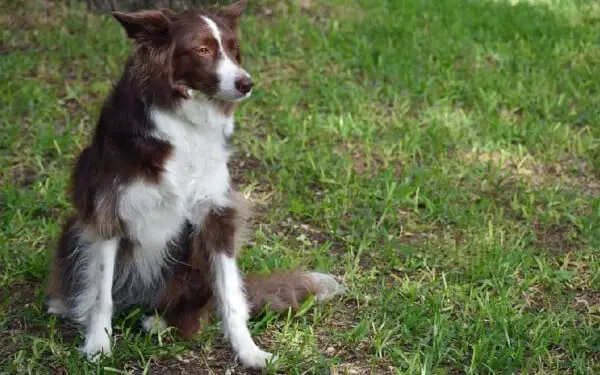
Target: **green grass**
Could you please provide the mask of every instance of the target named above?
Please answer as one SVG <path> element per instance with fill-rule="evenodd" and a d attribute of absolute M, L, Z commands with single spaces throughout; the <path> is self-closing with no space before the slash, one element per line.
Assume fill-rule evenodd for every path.
<path fill-rule="evenodd" d="M 282 357 L 269 371 L 276 373 L 356 374 L 551 373 L 600 374 L 600 18 L 600 8 L 596 1 L 388 0 L 254 0 L 243 25 L 244 57 L 259 87 L 237 113 L 235 175 L 259 209 L 255 233 L 242 261 L 246 272 L 265 272 L 280 267 L 311 267 L 340 275 L 350 290 L 346 296 L 324 305 L 305 304 L 299 313 L 266 314 L 251 323 L 257 342 Z M 0 69 L 0 217 L 0 373 L 176 373 L 221 373 L 234 366 L 231 354 L 214 324 L 189 343 L 180 341 L 169 331 L 156 340 L 138 331 L 136 310 L 115 319 L 115 354 L 96 367 L 82 360 L 76 348 L 82 341 L 74 327 L 45 314 L 43 287 L 51 252 L 70 203 L 65 192 L 73 159 L 86 143 L 105 95 L 119 74 L 131 46 L 114 20 L 39 1 L 23 6 L 3 3 Z"/>

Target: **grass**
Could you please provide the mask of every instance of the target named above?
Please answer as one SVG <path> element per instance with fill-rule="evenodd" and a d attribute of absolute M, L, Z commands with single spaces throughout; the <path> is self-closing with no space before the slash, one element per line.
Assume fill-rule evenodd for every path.
<path fill-rule="evenodd" d="M 256 340 L 282 358 L 266 372 L 298 374 L 475 373 L 600 374 L 600 48 L 600 8 L 595 1 L 343 0 L 254 0 L 243 25 L 244 57 L 259 87 L 237 113 L 236 158 L 231 164 L 237 179 L 260 211 L 254 234 L 242 261 L 246 272 L 265 272 L 280 267 L 308 267 L 341 275 L 349 289 L 347 296 L 321 306 L 308 301 L 299 312 L 284 314 L 267 313 L 251 322 Z M 74 327 L 45 314 L 43 285 L 51 252 L 70 204 L 65 193 L 71 164 L 88 139 L 104 97 L 119 74 L 131 46 L 114 20 L 50 2 L 36 1 L 18 5 L 4 2 L 1 21 L 0 98 L 0 180 L 0 373 L 146 373 L 153 374 L 246 372 L 235 364 L 214 324 L 189 343 L 180 341 L 169 331 L 155 339 L 138 331 L 138 310 L 115 318 L 115 354 L 95 367 L 81 359 L 76 347 L 82 342 Z"/>

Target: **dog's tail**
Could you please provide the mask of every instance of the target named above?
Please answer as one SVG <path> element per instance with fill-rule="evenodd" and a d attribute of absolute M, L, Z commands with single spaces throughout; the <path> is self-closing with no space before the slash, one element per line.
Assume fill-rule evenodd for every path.
<path fill-rule="evenodd" d="M 346 288 L 335 279 L 332 275 L 316 272 L 286 271 L 280 271 L 266 276 L 248 276 L 244 278 L 245 288 L 251 316 L 255 316 L 261 313 L 265 308 L 277 311 L 284 311 L 289 308 L 297 309 L 311 294 L 317 302 L 328 300 L 345 292 Z M 173 315 L 167 313 L 165 317 L 166 321 L 162 320 L 156 321 L 155 316 L 146 316 L 141 324 L 146 331 L 154 332 L 168 326 L 174 326 L 180 329 L 182 337 L 190 338 L 200 330 L 203 326 L 214 318 L 217 308 L 214 296 L 201 308 L 191 315 L 189 311 L 183 315 L 179 310 Z"/>
<path fill-rule="evenodd" d="M 245 284 L 246 292 L 252 315 L 258 314 L 266 307 L 276 311 L 281 311 L 289 308 L 297 309 L 304 300 L 313 295 L 316 301 L 326 301 L 337 295 L 343 294 L 347 289 L 337 281 L 333 275 L 316 272 L 286 271 L 282 271 L 264 276 L 249 276 L 245 278 Z"/>

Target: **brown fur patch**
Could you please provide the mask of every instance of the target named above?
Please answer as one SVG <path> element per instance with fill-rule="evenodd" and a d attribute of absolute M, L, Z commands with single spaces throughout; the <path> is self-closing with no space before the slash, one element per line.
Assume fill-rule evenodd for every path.
<path fill-rule="evenodd" d="M 212 296 L 212 281 L 210 257 L 216 252 L 224 252 L 230 256 L 234 256 L 239 253 L 247 233 L 247 221 L 250 216 L 250 204 L 239 192 L 232 192 L 230 196 L 232 203 L 230 207 L 215 209 L 208 214 L 201 229 L 189 242 L 190 250 L 186 260 L 176 266 L 172 273 L 172 277 L 168 280 L 166 298 L 161 304 L 167 323 L 178 328 L 183 338 L 189 338 L 201 328 L 201 321 L 208 321 L 215 312 L 215 302 Z M 269 306 L 278 311 L 290 308 L 298 308 L 300 302 L 310 294 L 317 292 L 318 288 L 308 276 L 301 272 L 282 272 L 268 276 L 254 276 L 245 279 L 247 293 L 252 313 L 257 315 L 264 307 Z"/>
<path fill-rule="evenodd" d="M 104 114 L 101 120 L 101 125 L 106 124 L 107 130 L 99 129 L 92 144 L 81 153 L 76 163 L 72 177 L 72 199 L 75 207 L 80 215 L 81 221 L 89 225 L 96 235 L 106 238 L 118 235 L 122 235 L 125 231 L 124 225 L 118 214 L 119 184 L 126 184 L 129 180 L 142 179 L 150 183 L 159 183 L 164 168 L 164 164 L 171 155 L 173 147 L 169 143 L 149 137 L 129 136 L 123 133 L 118 137 L 100 138 L 102 132 L 110 130 L 114 123 L 119 123 L 117 114 L 114 120 L 110 114 Z M 131 124 L 136 124 L 132 119 Z"/>
<path fill-rule="evenodd" d="M 263 308 L 268 307 L 276 311 L 281 311 L 290 308 L 297 309 L 300 303 L 311 294 L 318 292 L 318 287 L 313 283 L 312 279 L 302 272 L 281 272 L 265 276 L 250 276 L 245 279 L 245 285 L 248 299 L 251 309 L 253 315 L 258 314 Z"/>
<path fill-rule="evenodd" d="M 205 219 L 203 227 L 187 242 L 186 260 L 176 265 L 168 282 L 165 300 L 160 304 L 160 308 L 164 310 L 164 317 L 168 324 L 177 327 L 183 338 L 191 338 L 201 327 L 200 322 L 202 318 L 207 320 L 214 308 L 214 302 L 212 298 L 212 267 L 210 258 L 213 253 L 224 252 L 230 256 L 234 256 L 241 247 L 245 224 L 249 211 L 247 202 L 240 193 L 232 192 L 231 197 L 233 204 L 229 207 L 212 209 Z"/>
<path fill-rule="evenodd" d="M 203 241 L 205 241 L 207 248 L 214 252 L 224 252 L 230 256 L 234 256 L 235 252 L 235 221 L 236 213 L 235 208 L 227 207 L 211 211 L 205 219 L 204 226 L 202 230 Z"/>
<path fill-rule="evenodd" d="M 69 249 L 69 238 L 68 234 L 73 229 L 77 222 L 76 216 L 71 216 L 70 215 L 63 226 L 63 234 L 60 239 L 58 246 L 55 251 L 50 270 L 45 291 L 48 296 L 52 298 L 64 298 L 67 294 L 66 284 L 64 284 L 66 269 L 66 262 L 68 261 L 70 252 Z"/>
<path fill-rule="evenodd" d="M 280 271 L 282 272 L 264 276 L 249 276 L 244 279 L 246 293 L 250 307 L 250 314 L 254 316 L 260 314 L 266 307 L 275 311 L 284 311 L 289 308 L 293 309 L 297 309 L 302 302 L 310 295 L 317 293 L 320 289 L 306 273 L 300 272 Z M 213 297 L 208 300 L 207 304 L 197 311 L 196 315 L 200 320 L 199 325 L 190 325 L 189 327 L 194 329 L 199 328 L 211 321 L 216 312 L 216 303 Z"/>
<path fill-rule="evenodd" d="M 210 257 L 206 243 L 201 232 L 195 235 L 186 242 L 187 256 L 183 262 L 179 262 L 171 272 L 171 277 L 167 282 L 167 289 L 165 295 L 165 299 L 159 308 L 164 309 L 164 316 L 167 323 L 177 328 L 183 338 L 188 339 L 198 332 L 203 308 L 207 305 L 212 296 L 212 287 Z"/>

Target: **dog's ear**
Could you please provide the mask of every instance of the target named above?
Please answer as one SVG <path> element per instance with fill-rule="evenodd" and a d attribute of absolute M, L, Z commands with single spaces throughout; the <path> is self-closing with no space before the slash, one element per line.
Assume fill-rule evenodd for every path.
<path fill-rule="evenodd" d="M 221 7 L 216 9 L 216 15 L 226 22 L 229 27 L 233 30 L 237 30 L 240 22 L 241 17 L 245 11 L 247 6 L 247 0 L 240 0 L 230 5 L 225 7 Z"/>
<path fill-rule="evenodd" d="M 166 8 L 158 8 L 158 10 L 164 14 L 168 19 L 172 21 L 176 19 L 177 17 L 177 13 L 174 11 L 170 9 Z"/>
<path fill-rule="evenodd" d="M 171 23 L 170 18 L 175 14 L 170 12 L 168 13 L 163 10 L 146 10 L 138 12 L 130 13 L 113 12 L 113 16 L 119 21 L 126 31 L 128 35 L 128 37 L 137 40 L 167 40 L 169 35 L 170 23 Z"/>

